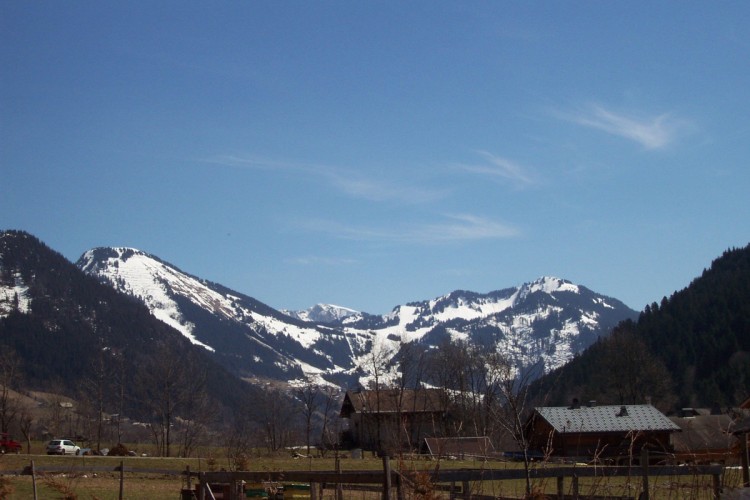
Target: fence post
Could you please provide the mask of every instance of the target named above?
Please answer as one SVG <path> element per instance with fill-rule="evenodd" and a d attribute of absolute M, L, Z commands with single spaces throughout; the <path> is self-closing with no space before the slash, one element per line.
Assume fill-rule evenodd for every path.
<path fill-rule="evenodd" d="M 205 500 L 206 477 L 206 473 L 205 472 L 201 472 L 200 471 L 199 476 L 199 477 L 198 500 Z"/>
<path fill-rule="evenodd" d="M 310 484 L 310 499 L 313 500 L 318 500 L 319 494 L 319 487 L 318 483 L 312 482 Z"/>
<path fill-rule="evenodd" d="M 750 467 L 748 457 L 748 446 L 747 442 L 748 438 L 748 434 L 739 434 L 740 443 L 741 459 L 741 463 L 743 482 L 743 487 L 750 487 Z"/>
<path fill-rule="evenodd" d="M 572 477 L 572 492 L 573 498 L 577 500 L 579 497 L 579 484 L 578 477 L 575 473 Z"/>
<path fill-rule="evenodd" d="M 557 479 L 557 494 L 558 500 L 563 500 L 564 498 L 564 476 L 558 476 Z"/>
<path fill-rule="evenodd" d="M 38 500 L 37 491 L 36 479 L 35 472 L 35 464 L 33 459 L 31 462 L 32 486 L 33 484 L 33 496 L 34 500 Z"/>
<path fill-rule="evenodd" d="M 336 500 L 343 500 L 343 486 L 339 481 L 336 485 Z M 341 466 L 340 459 L 337 452 L 335 459 L 335 464 L 336 472 L 340 475 L 342 471 Z"/>
<path fill-rule="evenodd" d="M 120 473 L 119 494 L 119 500 L 123 500 L 124 482 L 124 461 L 121 460 L 120 467 Z"/>
<path fill-rule="evenodd" d="M 648 476 L 649 472 L 649 454 L 647 449 L 644 446 L 641 450 L 641 455 L 642 483 L 642 487 L 643 491 L 638 500 L 649 500 L 650 496 L 649 487 L 649 480 Z"/>
<path fill-rule="evenodd" d="M 383 500 L 391 500 L 391 471 L 389 457 L 386 453 L 383 457 L 384 480 L 383 487 Z"/>
<path fill-rule="evenodd" d="M 464 500 L 470 500 L 471 498 L 471 492 L 469 484 L 469 481 L 463 481 L 462 483 L 463 497 Z"/>
<path fill-rule="evenodd" d="M 397 492 L 397 500 L 405 500 L 404 491 L 403 492 L 404 483 L 403 476 L 401 471 L 399 471 L 396 477 L 396 482 L 397 482 L 396 486 Z M 338 500 L 342 500 L 344 499 L 340 499 Z"/>
<path fill-rule="evenodd" d="M 713 474 L 713 496 L 714 500 L 719 500 L 721 496 L 721 483 L 720 474 Z"/>

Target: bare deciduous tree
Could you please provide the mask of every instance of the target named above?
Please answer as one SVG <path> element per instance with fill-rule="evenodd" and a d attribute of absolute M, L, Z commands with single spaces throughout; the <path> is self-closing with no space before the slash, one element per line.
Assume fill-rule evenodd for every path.
<path fill-rule="evenodd" d="M 184 402 L 181 408 L 181 414 L 179 430 L 180 436 L 180 447 L 179 456 L 186 458 L 190 456 L 198 442 L 205 433 L 215 412 L 213 406 L 209 400 L 206 388 L 206 375 L 205 370 L 196 371 L 194 370 L 191 377 L 191 386 L 189 390 L 189 395 Z"/>
<path fill-rule="evenodd" d="M 95 422 L 95 436 L 96 450 L 100 452 L 104 428 L 105 408 L 110 391 L 111 385 L 111 372 L 108 353 L 100 338 L 100 345 L 96 356 L 90 361 L 88 369 L 82 381 L 82 390 L 83 396 L 82 401 L 86 401 L 90 406 L 90 412 Z"/>
<path fill-rule="evenodd" d="M 527 496 L 532 493 L 530 470 L 531 458 L 529 454 L 529 444 L 525 430 L 525 422 L 528 411 L 527 407 L 528 387 L 529 380 L 533 372 L 529 371 L 523 373 L 515 367 L 512 360 L 495 352 L 490 357 L 489 361 L 495 374 L 495 381 L 498 392 L 502 399 L 500 405 L 496 406 L 495 420 L 513 439 L 523 454 L 526 492 Z"/>
<path fill-rule="evenodd" d="M 474 435 L 474 436 L 491 434 L 496 424 L 492 417 L 493 407 L 498 404 L 497 373 L 492 367 L 492 350 L 479 346 L 471 345 L 463 341 L 453 342 L 447 341 L 442 344 L 431 361 L 431 376 L 445 392 L 446 403 L 455 417 L 453 424 L 453 434 L 459 436 Z"/>
<path fill-rule="evenodd" d="M 307 454 L 310 455 L 311 445 L 311 439 L 313 423 L 313 419 L 318 410 L 320 404 L 321 394 L 320 386 L 314 383 L 313 379 L 308 377 L 304 385 L 295 391 L 297 397 L 302 403 L 302 415 L 304 423 Z"/>
<path fill-rule="evenodd" d="M 12 392 L 19 380 L 21 368 L 21 360 L 15 350 L 8 346 L 2 346 L 0 349 L 0 431 L 5 432 L 9 432 L 10 425 L 15 418 L 18 411 L 18 404 L 17 399 L 13 397 Z"/>
<path fill-rule="evenodd" d="M 115 413 L 110 417 L 113 418 L 116 430 L 118 444 L 122 443 L 123 430 L 121 424 L 125 409 L 125 402 L 127 394 L 127 388 L 128 384 L 125 355 L 125 351 L 118 350 L 113 352 L 113 361 L 114 367 L 112 371 L 114 388 L 113 393 L 114 402 L 113 406 Z"/>
<path fill-rule="evenodd" d="M 374 344 L 366 357 L 365 362 L 368 367 L 372 377 L 369 383 L 369 389 L 375 392 L 375 408 L 368 408 L 368 411 L 375 414 L 375 448 L 378 453 L 383 453 L 383 434 L 381 414 L 381 407 L 384 402 L 382 399 L 383 390 L 388 387 L 387 372 L 387 367 L 393 353 L 384 345 Z"/>
<path fill-rule="evenodd" d="M 257 431 L 258 425 L 254 416 L 249 412 L 237 412 L 234 417 L 231 427 L 226 436 L 225 446 L 228 463 L 230 470 L 245 470 L 252 450 L 257 444 L 258 435 Z M 249 409 L 254 407 L 248 404 Z"/>
<path fill-rule="evenodd" d="M 321 432 L 321 439 L 322 448 L 321 453 L 325 454 L 327 450 L 338 446 L 339 438 L 339 428 L 333 423 L 337 421 L 338 411 L 340 407 L 339 392 L 336 388 L 327 385 L 323 391 L 322 419 Z"/>
<path fill-rule="evenodd" d="M 258 403 L 258 420 L 262 422 L 263 438 L 265 445 L 269 451 L 276 451 L 290 445 L 295 435 L 295 410 L 290 397 L 280 389 L 274 388 L 268 388 L 262 394 Z"/>
<path fill-rule="evenodd" d="M 26 442 L 27 455 L 30 453 L 32 434 L 32 430 L 34 422 L 34 418 L 31 404 L 27 402 L 21 405 L 20 407 L 18 419 L 19 419 L 19 429 Z"/>
<path fill-rule="evenodd" d="M 398 375 L 395 381 L 396 397 L 396 432 L 394 437 L 396 446 L 405 445 L 405 451 L 412 451 L 418 444 L 413 442 L 413 438 L 422 435 L 421 428 L 424 422 L 420 419 L 405 417 L 409 413 L 413 414 L 424 409 L 416 406 L 419 402 L 426 403 L 426 398 L 421 398 L 416 394 L 423 389 L 422 384 L 427 365 L 424 347 L 414 342 L 406 342 L 401 344 L 400 350 L 396 358 Z M 411 398 L 406 397 L 408 390 L 412 394 Z"/>
<path fill-rule="evenodd" d="M 138 383 L 142 384 L 147 394 L 146 403 L 152 413 L 151 429 L 153 438 L 160 455 L 167 457 L 171 456 L 172 434 L 172 427 L 183 406 L 191 398 L 193 383 L 192 375 L 185 367 L 185 361 L 178 351 L 163 344 L 157 344 L 138 374 Z"/>
<path fill-rule="evenodd" d="M 63 396 L 64 389 L 60 383 L 50 383 L 49 390 L 50 398 L 46 400 L 47 408 L 45 422 L 49 434 L 53 437 L 58 437 L 64 434 L 64 424 L 66 413 L 64 406 L 67 402 Z"/>

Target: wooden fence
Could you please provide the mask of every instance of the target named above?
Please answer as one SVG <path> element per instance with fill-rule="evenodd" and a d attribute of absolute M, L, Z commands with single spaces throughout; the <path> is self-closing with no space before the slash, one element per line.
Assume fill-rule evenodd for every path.
<path fill-rule="evenodd" d="M 415 487 L 412 475 L 391 470 L 389 459 L 384 457 L 383 470 L 360 471 L 325 471 L 209 472 L 189 473 L 198 480 L 196 495 L 198 500 L 215 500 L 211 486 L 218 484 L 230 485 L 221 497 L 231 500 L 239 500 L 242 495 L 241 483 L 305 483 L 310 485 L 310 500 L 322 499 L 324 489 L 336 489 L 335 499 L 343 500 L 343 485 L 371 485 L 370 491 L 382 491 L 382 500 L 403 500 L 406 496 L 406 490 Z M 530 479 L 556 479 L 557 493 L 552 498 L 585 498 L 579 494 L 579 478 L 640 477 L 642 484 L 642 493 L 638 500 L 649 500 L 649 477 L 694 476 L 711 476 L 713 497 L 719 500 L 721 493 L 721 478 L 725 468 L 720 465 L 671 466 L 649 466 L 647 459 L 642 466 L 618 466 L 536 467 L 529 470 Z M 526 479 L 525 469 L 458 469 L 451 470 L 425 471 L 432 486 L 450 492 L 450 497 L 477 500 L 490 497 L 472 495 L 470 484 L 474 482 L 514 480 Z M 572 495 L 565 496 L 565 482 L 568 478 Z"/>
<path fill-rule="evenodd" d="M 270 482 L 283 483 L 303 483 L 309 486 L 309 497 L 313 500 L 321 500 L 324 489 L 333 489 L 337 500 L 344 500 L 344 490 L 361 489 L 379 492 L 383 500 L 403 500 L 409 491 L 414 491 L 416 487 L 415 471 L 401 472 L 391 469 L 388 457 L 383 459 L 383 470 L 342 471 L 338 463 L 335 471 L 279 471 L 251 472 L 239 471 L 195 472 L 187 468 L 183 471 L 171 469 L 148 469 L 127 467 L 122 460 L 119 466 L 83 467 L 48 466 L 36 468 L 32 460 L 30 467 L 16 473 L 31 474 L 34 479 L 34 499 L 36 500 L 36 473 L 63 472 L 120 472 L 119 498 L 123 499 L 124 473 L 131 472 L 183 476 L 188 486 L 187 490 L 183 490 L 183 498 L 196 498 L 200 500 L 219 500 L 214 493 L 217 484 L 225 486 L 220 497 L 226 500 L 239 500 L 244 497 L 241 484 Z M 529 470 L 531 480 L 556 479 L 557 491 L 550 499 L 579 498 L 579 479 L 617 477 L 640 478 L 642 485 L 640 499 L 649 499 L 649 477 L 711 476 L 713 498 L 720 499 L 724 467 L 719 465 L 673 466 L 649 466 L 647 459 L 638 466 L 583 466 L 535 467 Z M 448 492 L 451 498 L 457 498 L 477 500 L 494 497 L 473 495 L 469 484 L 486 481 L 524 480 L 527 471 L 520 469 L 446 469 L 421 471 L 416 474 L 423 474 L 432 490 Z M 567 480 L 571 494 L 564 494 Z M 193 481 L 197 482 L 195 490 L 190 489 Z M 2 471 L 5 475 L 14 471 Z"/>

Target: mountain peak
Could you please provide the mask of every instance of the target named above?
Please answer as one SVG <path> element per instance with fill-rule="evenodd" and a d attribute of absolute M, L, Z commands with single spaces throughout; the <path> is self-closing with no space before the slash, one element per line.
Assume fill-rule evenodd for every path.
<path fill-rule="evenodd" d="M 171 296 L 171 291 L 176 288 L 195 292 L 199 287 L 199 281 L 186 275 L 174 267 L 145 252 L 129 247 L 98 247 L 85 252 L 75 264 L 84 272 L 97 277 L 120 291 L 136 297 L 143 301 L 151 311 L 154 316 L 180 332 L 193 343 L 212 351 L 212 347 L 198 340 L 194 333 L 194 325 L 184 320 L 179 308 Z"/>
<path fill-rule="evenodd" d="M 319 303 L 311 307 L 302 311 L 295 311 L 283 310 L 282 312 L 294 318 L 309 322 L 325 324 L 342 321 L 346 318 L 359 314 L 359 311 L 341 306 L 330 304 Z"/>
<path fill-rule="evenodd" d="M 130 247 L 96 247 L 85 252 L 79 259 L 76 265 L 85 272 L 91 274 L 96 274 L 97 266 L 101 267 L 117 261 L 124 262 L 135 256 L 148 258 L 157 262 L 161 262 L 158 258 L 136 248 Z"/>
<path fill-rule="evenodd" d="M 180 332 L 192 342 L 216 354 L 225 364 L 243 377 L 256 377 L 292 380 L 303 375 L 300 365 L 315 367 L 320 371 L 330 369 L 338 364 L 325 347 L 313 348 L 320 339 L 321 333 L 316 326 L 300 322 L 252 298 L 218 284 L 189 275 L 167 262 L 147 253 L 127 247 L 105 247 L 86 251 L 76 264 L 85 272 L 97 277 L 123 293 L 133 296 L 145 304 L 154 316 Z"/>
<path fill-rule="evenodd" d="M 567 280 L 551 276 L 543 276 L 521 287 L 528 293 L 541 292 L 552 294 L 558 292 L 567 292 L 580 293 L 580 289 L 578 286 Z"/>

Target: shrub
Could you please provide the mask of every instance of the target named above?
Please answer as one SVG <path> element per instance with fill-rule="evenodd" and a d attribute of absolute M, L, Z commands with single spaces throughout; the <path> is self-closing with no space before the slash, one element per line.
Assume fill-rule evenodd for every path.
<path fill-rule="evenodd" d="M 129 455 L 129 451 L 123 444 L 119 443 L 118 444 L 114 446 L 109 450 L 108 455 L 109 456 L 127 456 Z"/>

